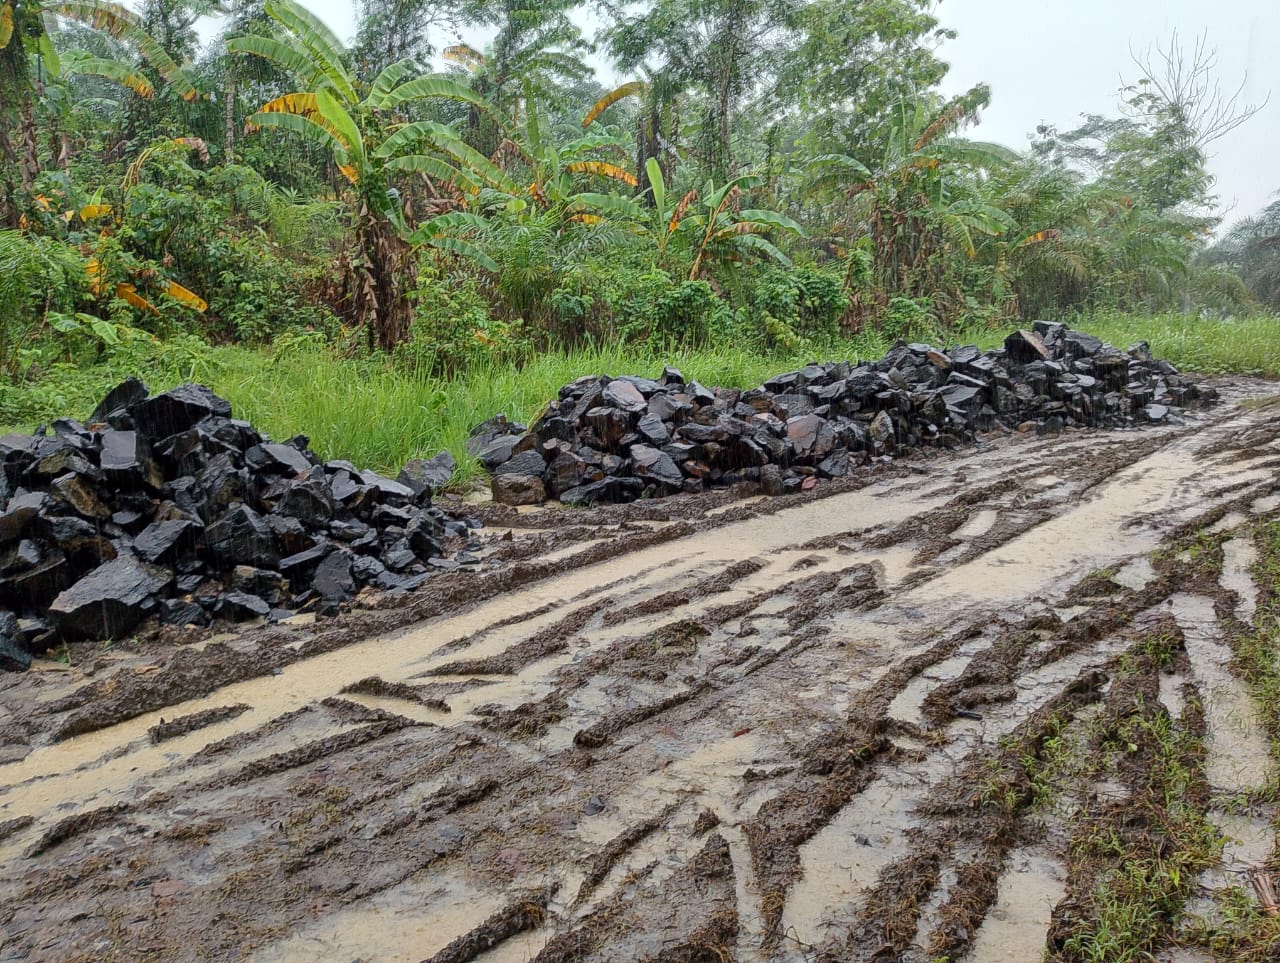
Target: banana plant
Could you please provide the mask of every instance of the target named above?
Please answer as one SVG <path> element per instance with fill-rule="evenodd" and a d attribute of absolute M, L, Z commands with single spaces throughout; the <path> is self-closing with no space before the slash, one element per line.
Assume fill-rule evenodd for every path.
<path fill-rule="evenodd" d="M 353 274 L 349 284 L 356 319 L 368 325 L 370 340 L 389 350 L 408 336 L 411 316 L 408 288 L 413 227 L 407 219 L 398 184 L 409 175 L 424 175 L 476 193 L 488 182 L 515 189 L 514 183 L 487 158 L 470 148 L 453 129 L 433 122 L 406 122 L 402 111 L 414 103 L 440 98 L 466 103 L 483 112 L 490 109 L 485 99 L 452 78 L 419 74 L 409 60 L 390 64 L 365 88 L 349 69 L 347 50 L 326 25 L 294 0 L 270 0 L 264 9 L 278 27 L 275 37 L 245 36 L 228 41 L 230 52 L 266 59 L 294 77 L 301 89 L 266 102 L 248 121 L 249 129 L 275 128 L 295 132 L 329 150 L 338 169 L 348 182 L 359 247 L 351 263 Z"/>
<path fill-rule="evenodd" d="M 649 231 L 655 242 L 659 266 L 665 267 L 669 247 L 691 205 L 699 199 L 699 191 L 691 190 L 681 197 L 675 204 L 671 204 L 663 171 L 657 159 L 650 157 L 645 164 L 649 185 L 649 196 L 651 203 Z"/>
<path fill-rule="evenodd" d="M 745 193 L 764 185 L 764 177 L 749 174 L 737 177 L 717 188 L 710 180 L 700 195 L 701 208 L 694 213 L 685 215 L 678 227 L 688 231 L 696 242 L 695 255 L 689 277 L 691 281 L 701 278 L 710 260 L 739 261 L 762 255 L 784 266 L 790 266 L 790 260 L 766 235 L 778 231 L 804 237 L 803 228 L 791 218 L 777 212 L 763 209 L 740 209 L 739 204 Z"/>

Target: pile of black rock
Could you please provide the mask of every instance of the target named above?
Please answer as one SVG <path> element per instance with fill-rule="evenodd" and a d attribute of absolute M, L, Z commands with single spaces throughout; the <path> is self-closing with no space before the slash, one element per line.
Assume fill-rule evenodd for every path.
<path fill-rule="evenodd" d="M 35 653 L 65 640 L 120 637 L 151 616 L 176 626 L 285 615 L 304 608 L 331 615 L 365 585 L 392 591 L 416 588 L 435 567 L 455 567 L 456 561 L 442 561 L 447 536 L 467 538 L 468 525 L 431 506 L 432 491 L 445 485 L 454 466 L 450 455 L 410 463 L 396 481 L 342 461 L 320 462 L 303 435 L 278 444 L 231 415 L 231 406 L 203 385 L 188 384 L 154 396 L 135 378 L 112 390 L 85 424 L 62 419 L 30 436 L 0 437 L 0 664 L 23 669 Z"/>
<path fill-rule="evenodd" d="M 1060 323 L 1036 322 L 1032 330 L 1014 331 L 999 350 L 983 352 L 972 346 L 942 351 L 927 345 L 899 343 L 879 362 L 814 364 L 776 377 L 753 390 L 708 389 L 668 367 L 659 379 L 591 377 L 567 385 L 529 431 L 500 417 L 475 429 L 469 448 L 491 472 L 494 500 L 518 506 L 556 498 L 565 503 L 618 503 L 752 481 L 769 495 L 810 489 L 821 478 L 840 478 L 867 461 L 923 446 L 957 446 L 996 428 L 1058 432 L 1070 427 L 1119 427 L 1172 420 L 1180 409 L 1215 399 L 1216 391 L 1198 386 L 1140 344 L 1124 352 Z"/>

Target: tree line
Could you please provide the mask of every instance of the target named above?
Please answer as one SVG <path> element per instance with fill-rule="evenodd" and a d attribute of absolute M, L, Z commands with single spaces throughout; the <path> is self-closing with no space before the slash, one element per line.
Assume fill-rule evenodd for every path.
<path fill-rule="evenodd" d="M 729 337 L 790 344 L 871 325 L 896 335 L 943 334 L 952 326 L 1105 310 L 1231 312 L 1280 307 L 1280 201 L 1220 237 L 1209 147 L 1260 109 L 1219 86 L 1217 58 L 1205 43 L 1173 40 L 1136 59 L 1113 116 L 1089 116 L 1073 129 L 1041 128 L 1023 152 L 976 137 L 988 87 L 944 96 L 946 29 L 932 0 L 654 0 L 646 3 L 537 0 L 361 0 L 356 35 L 347 43 L 296 0 L 145 0 L 137 11 L 100 0 L 0 0 L 0 367 L 28 368 L 46 341 L 77 337 L 109 341 L 123 330 L 258 342 L 302 332 L 357 348 L 401 352 L 443 369 L 519 345 L 571 344 L 586 338 L 700 341 Z M 199 44 L 197 20 L 220 16 L 215 42 Z M 486 28 L 484 50 L 456 40 L 465 26 Z M 575 13 L 591 8 L 604 26 L 586 37 Z M 589 64 L 604 60 L 622 83 L 606 87 Z"/>

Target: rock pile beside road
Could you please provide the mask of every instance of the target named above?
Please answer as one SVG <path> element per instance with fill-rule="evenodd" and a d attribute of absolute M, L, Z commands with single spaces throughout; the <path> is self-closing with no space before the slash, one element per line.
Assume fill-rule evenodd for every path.
<path fill-rule="evenodd" d="M 629 376 L 584 378 L 567 385 L 528 430 L 501 417 L 476 428 L 469 447 L 490 472 L 494 499 L 509 505 L 537 504 L 549 499 L 582 504 L 623 502 L 751 482 L 770 495 L 801 491 L 826 478 L 841 478 L 862 463 L 925 446 L 955 447 L 996 428 L 1056 433 L 1072 427 L 1117 428 L 1170 421 L 1183 409 L 1217 397 L 1151 354 L 1145 342 L 1123 351 L 1061 323 L 1036 322 L 1032 329 L 1012 332 L 1001 349 L 984 351 L 970 345 L 943 351 L 924 344 L 899 343 L 877 362 L 812 364 L 777 376 L 751 390 L 705 387 L 669 367 L 657 379 Z"/>
<path fill-rule="evenodd" d="M 365 585 L 395 591 L 415 588 L 442 560 L 446 537 L 467 535 L 468 525 L 431 506 L 432 490 L 446 483 L 454 465 L 450 456 L 410 463 L 396 480 L 342 461 L 321 462 L 303 435 L 278 443 L 233 417 L 230 404 L 202 385 L 189 384 L 152 396 L 141 382 L 131 378 L 105 398 L 85 425 L 65 418 L 33 434 L 0 437 L 0 664 L 23 669 L 32 653 L 66 640 L 122 637 L 150 616 L 175 625 L 206 625 L 215 619 L 277 618 L 306 607 L 329 615 Z"/>

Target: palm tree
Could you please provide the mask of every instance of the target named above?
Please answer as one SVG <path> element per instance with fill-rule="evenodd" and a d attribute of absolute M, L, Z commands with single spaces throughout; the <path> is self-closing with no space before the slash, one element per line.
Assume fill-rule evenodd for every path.
<path fill-rule="evenodd" d="M 1208 252 L 1207 259 L 1210 263 L 1227 264 L 1238 273 L 1255 299 L 1272 310 L 1280 310 L 1280 199 L 1271 203 L 1258 215 L 1244 219 L 1234 224 L 1222 242 Z"/>

